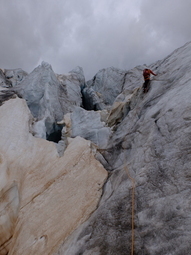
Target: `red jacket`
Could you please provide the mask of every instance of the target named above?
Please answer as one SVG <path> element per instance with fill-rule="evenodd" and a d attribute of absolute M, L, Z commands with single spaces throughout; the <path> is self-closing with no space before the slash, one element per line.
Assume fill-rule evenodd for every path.
<path fill-rule="evenodd" d="M 156 74 L 151 71 L 153 70 L 148 69 L 144 69 L 143 73 L 144 79 L 145 80 L 149 80 L 150 78 L 150 74 L 152 74 L 156 76 Z"/>

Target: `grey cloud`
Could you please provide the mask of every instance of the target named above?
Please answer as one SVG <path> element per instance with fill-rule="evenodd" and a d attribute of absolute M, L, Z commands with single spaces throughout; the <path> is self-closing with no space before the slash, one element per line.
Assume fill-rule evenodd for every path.
<path fill-rule="evenodd" d="M 141 13 L 139 21 L 145 33 L 144 41 L 148 46 L 145 52 L 145 60 L 148 59 L 147 61 L 153 61 L 162 58 L 171 53 L 173 50 L 191 40 L 191 32 L 190 28 L 191 18 L 190 14 L 191 2 L 188 0 L 169 0 L 162 2 L 155 0 L 147 0 L 142 2 Z"/>
<path fill-rule="evenodd" d="M 1 36 L 0 45 L 1 58 L 0 59 L 0 67 L 5 68 L 15 68 L 20 67 L 27 71 L 32 71 L 41 60 L 49 62 L 56 73 L 66 73 L 78 65 L 83 67 L 87 79 L 92 78 L 100 69 L 112 66 L 127 70 L 139 64 L 149 64 L 168 55 L 175 49 L 190 40 L 191 36 L 191 31 L 189 27 L 191 22 L 191 18 L 189 13 L 191 5 L 190 0 L 167 0 L 162 3 L 157 0 L 138 0 L 132 1 L 122 0 L 118 1 L 114 0 L 99 0 L 95 1 L 83 0 L 58 0 L 54 1 L 50 0 L 2 0 L 2 7 L 0 10 L 0 32 Z"/>

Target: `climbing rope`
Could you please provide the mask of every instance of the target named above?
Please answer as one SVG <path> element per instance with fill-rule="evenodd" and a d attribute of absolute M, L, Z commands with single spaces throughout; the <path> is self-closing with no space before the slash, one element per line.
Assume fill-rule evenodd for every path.
<path fill-rule="evenodd" d="M 130 176 L 126 163 L 125 158 L 124 160 L 124 169 L 127 174 L 128 178 L 131 180 L 132 186 L 132 206 L 131 217 L 132 215 L 131 220 L 131 255 L 134 255 L 134 249 L 135 237 L 134 224 L 135 226 L 134 222 L 135 216 L 134 218 L 135 210 L 135 179 Z M 104 151 L 104 149 L 99 149 L 99 151 Z"/>
<path fill-rule="evenodd" d="M 124 167 L 125 171 L 126 171 L 128 176 L 132 183 L 132 212 L 131 227 L 131 234 L 132 232 L 131 239 L 131 255 L 134 255 L 134 244 L 135 240 L 134 221 L 135 203 L 135 181 L 130 175 L 127 167 L 125 163 Z"/>

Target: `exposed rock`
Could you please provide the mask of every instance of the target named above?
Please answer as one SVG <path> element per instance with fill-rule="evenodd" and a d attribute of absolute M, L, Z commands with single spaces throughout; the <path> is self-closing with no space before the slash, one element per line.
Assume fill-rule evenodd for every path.
<path fill-rule="evenodd" d="M 9 90 L 5 88 L 1 88 L 0 86 L 0 106 L 6 101 L 12 98 L 15 98 L 16 96 L 14 91 Z"/>
<path fill-rule="evenodd" d="M 132 110 L 141 99 L 141 95 L 142 91 L 139 87 L 138 89 L 135 89 L 131 94 L 129 91 L 125 91 L 125 90 L 120 94 L 119 95 L 116 99 L 109 112 L 109 117 L 108 115 L 107 122 L 110 127 L 111 126 L 115 125 L 123 121 L 123 120 L 129 112 L 131 110 Z"/>
<path fill-rule="evenodd" d="M 6 79 L 6 83 L 12 87 L 16 86 L 17 85 L 23 81 L 28 74 L 28 73 L 21 69 L 22 68 L 18 68 L 16 69 L 5 69 L 4 72 Z"/>
<path fill-rule="evenodd" d="M 0 69 L 0 87 L 2 87 L 6 88 L 11 86 L 11 82 L 7 80 L 4 73 L 4 69 Z"/>
<path fill-rule="evenodd" d="M 85 79 L 83 71 L 84 70 L 80 67 L 78 67 L 69 72 L 69 74 L 61 75 L 57 75 L 57 77 L 61 84 L 61 88 L 64 88 L 66 92 L 67 97 L 67 101 L 65 97 L 63 101 L 63 99 L 61 96 L 62 94 L 60 90 L 59 92 L 61 105 L 62 103 L 64 107 L 65 108 L 70 106 L 69 112 L 73 110 L 73 106 L 81 106 L 82 104 L 82 99 L 81 88 L 84 84 L 85 83 Z M 65 113 L 67 112 L 65 111 L 64 111 Z"/>

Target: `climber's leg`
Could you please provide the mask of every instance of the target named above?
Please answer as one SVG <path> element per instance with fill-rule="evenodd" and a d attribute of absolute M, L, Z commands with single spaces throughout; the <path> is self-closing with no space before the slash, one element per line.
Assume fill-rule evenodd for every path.
<path fill-rule="evenodd" d="M 146 79 L 143 85 L 143 93 L 147 93 L 149 91 L 150 87 L 150 80 L 148 79 L 147 81 Z"/>

